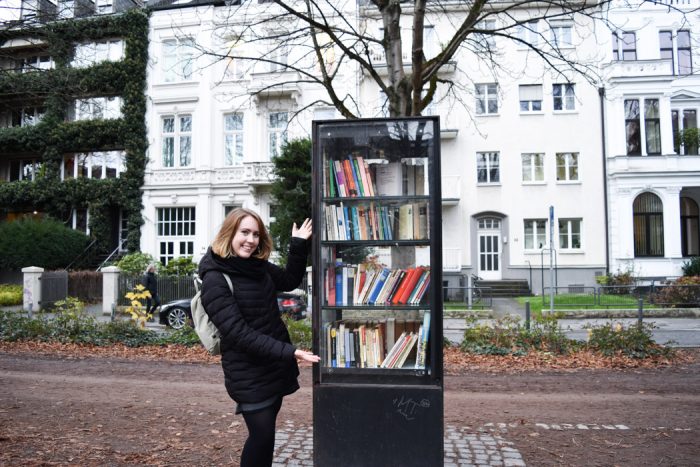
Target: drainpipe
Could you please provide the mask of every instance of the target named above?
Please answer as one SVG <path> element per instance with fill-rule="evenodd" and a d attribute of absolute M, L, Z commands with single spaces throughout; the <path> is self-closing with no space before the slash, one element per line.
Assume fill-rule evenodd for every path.
<path fill-rule="evenodd" d="M 605 116 L 605 87 L 598 87 L 600 107 L 601 133 L 602 153 L 603 184 L 604 204 L 604 215 L 605 237 L 605 273 L 607 276 L 610 272 L 610 250 L 609 227 L 608 196 L 607 164 L 606 147 Z"/>

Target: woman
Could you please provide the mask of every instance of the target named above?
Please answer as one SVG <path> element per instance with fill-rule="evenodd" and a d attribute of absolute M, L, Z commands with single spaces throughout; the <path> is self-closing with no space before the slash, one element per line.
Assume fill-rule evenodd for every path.
<path fill-rule="evenodd" d="M 305 271 L 307 252 L 307 242 L 312 232 L 312 222 L 307 218 L 300 227 L 293 225 L 287 266 L 283 269 L 267 261 L 272 249 L 272 241 L 259 215 L 251 210 L 239 208 L 232 211 L 227 217 L 209 249 L 200 262 L 199 273 L 202 280 L 202 302 L 207 313 L 222 335 L 221 342 L 222 364 L 227 392 L 237 404 L 236 413 L 242 413 L 247 426 L 249 435 L 241 455 L 241 467 L 271 466 L 273 456 L 276 418 L 282 404 L 282 397 L 295 392 L 299 387 L 297 380 L 299 372 L 296 360 L 319 362 L 319 357 L 307 351 L 296 349 L 291 343 L 288 332 L 280 316 L 276 295 L 277 290 L 290 291 L 299 285 Z M 230 275 L 234 288 L 233 295 L 222 273 Z"/>

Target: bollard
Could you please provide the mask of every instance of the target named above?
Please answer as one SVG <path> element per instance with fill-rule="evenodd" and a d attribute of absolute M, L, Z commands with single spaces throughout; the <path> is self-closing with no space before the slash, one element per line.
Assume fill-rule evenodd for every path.
<path fill-rule="evenodd" d="M 527 330 L 530 330 L 530 312 L 531 314 L 530 308 L 530 304 L 529 300 L 525 302 L 525 325 Z"/>
<path fill-rule="evenodd" d="M 30 319 L 34 318 L 33 317 L 33 304 L 31 301 L 29 304 L 27 316 Z"/>
<path fill-rule="evenodd" d="M 643 300 L 641 297 L 638 301 L 638 325 L 641 326 L 643 321 Z"/>
<path fill-rule="evenodd" d="M 116 317 L 116 303 L 112 303 L 111 310 L 111 320 L 113 323 Z"/>

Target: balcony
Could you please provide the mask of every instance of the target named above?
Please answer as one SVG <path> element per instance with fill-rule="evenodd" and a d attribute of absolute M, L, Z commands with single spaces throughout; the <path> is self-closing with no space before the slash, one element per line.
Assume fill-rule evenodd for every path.
<path fill-rule="evenodd" d="M 620 155 L 609 158 L 608 171 L 609 176 L 631 176 L 635 175 L 660 176 L 684 174 L 693 175 L 700 172 L 700 156 L 686 155 L 674 155 L 646 156 L 634 156 Z"/>
<path fill-rule="evenodd" d="M 458 248 L 443 248 L 442 253 L 443 271 L 450 272 L 457 272 L 461 271 L 461 258 L 462 250 Z"/>
<path fill-rule="evenodd" d="M 456 175 L 441 176 L 442 192 L 442 206 L 454 206 L 459 203 L 461 195 L 461 176 Z"/>
<path fill-rule="evenodd" d="M 236 184 L 254 186 L 262 186 L 271 184 L 274 179 L 272 173 L 274 165 L 272 162 L 249 162 L 239 166 L 197 169 L 193 167 L 179 168 L 155 169 L 145 176 L 145 186 L 163 186 L 176 185 L 180 187 L 199 187 L 203 185 Z"/>
<path fill-rule="evenodd" d="M 630 80 L 636 80 L 642 78 L 651 78 L 666 77 L 673 78 L 673 61 L 670 59 L 657 59 L 653 60 L 619 61 L 614 61 L 604 66 L 604 71 L 611 81 Z"/>

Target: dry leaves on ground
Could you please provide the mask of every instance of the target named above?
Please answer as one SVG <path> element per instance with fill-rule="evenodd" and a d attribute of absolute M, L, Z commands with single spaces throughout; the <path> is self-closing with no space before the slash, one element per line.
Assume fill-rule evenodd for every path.
<path fill-rule="evenodd" d="M 602 369 L 655 368 L 692 363 L 700 358 L 700 350 L 695 349 L 676 350 L 674 358 L 654 357 L 643 359 L 636 359 L 620 355 L 608 357 L 588 351 L 581 351 L 567 355 L 557 355 L 542 352 L 521 356 L 503 356 L 467 354 L 454 347 L 446 347 L 444 351 L 444 370 L 447 375 L 457 375 L 468 371 L 507 372 L 514 372 L 538 370 L 556 370 L 573 371 L 579 369 Z M 164 360 L 176 363 L 199 363 L 218 364 L 221 357 L 209 355 L 202 347 L 188 347 L 180 345 L 148 346 L 133 348 L 120 344 L 104 347 L 31 341 L 20 342 L 0 342 L 0 351 L 9 353 L 18 352 L 36 353 L 64 358 L 81 358 L 104 357 L 129 359 Z M 301 362 L 300 366 L 311 366 L 306 362 Z"/>

